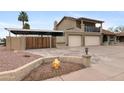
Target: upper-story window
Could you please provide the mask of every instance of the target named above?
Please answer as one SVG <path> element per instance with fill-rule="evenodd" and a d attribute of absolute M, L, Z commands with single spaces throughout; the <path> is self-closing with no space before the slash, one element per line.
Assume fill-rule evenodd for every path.
<path fill-rule="evenodd" d="M 100 32 L 100 27 L 88 26 L 84 26 L 85 33 L 86 32 Z"/>
<path fill-rule="evenodd" d="M 87 32 L 100 32 L 100 26 L 98 24 L 89 22 L 84 22 L 84 31 Z"/>

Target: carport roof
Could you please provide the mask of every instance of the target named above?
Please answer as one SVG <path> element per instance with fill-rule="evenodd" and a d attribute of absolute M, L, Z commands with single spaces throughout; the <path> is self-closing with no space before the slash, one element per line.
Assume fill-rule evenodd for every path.
<path fill-rule="evenodd" d="M 7 30 L 16 35 L 45 35 L 58 36 L 63 36 L 64 32 L 62 31 L 50 30 L 36 29 L 26 29 L 12 28 L 5 28 L 5 30 Z"/>

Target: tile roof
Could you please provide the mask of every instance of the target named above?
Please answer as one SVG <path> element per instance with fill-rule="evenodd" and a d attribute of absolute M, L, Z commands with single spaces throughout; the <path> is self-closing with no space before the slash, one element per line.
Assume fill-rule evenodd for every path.
<path fill-rule="evenodd" d="M 115 32 L 116 36 L 124 36 L 124 32 L 116 32 L 116 34 Z"/>
<path fill-rule="evenodd" d="M 102 29 L 102 34 L 109 35 L 115 35 L 115 33 L 108 30 Z"/>

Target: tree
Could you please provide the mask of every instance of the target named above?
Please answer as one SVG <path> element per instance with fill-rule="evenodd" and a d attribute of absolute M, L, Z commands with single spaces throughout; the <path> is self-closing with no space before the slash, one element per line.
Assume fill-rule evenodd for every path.
<path fill-rule="evenodd" d="M 22 28 L 24 28 L 25 21 L 26 22 L 28 22 L 28 16 L 26 12 L 22 11 L 21 11 L 18 17 L 18 21 L 22 21 Z"/>
<path fill-rule="evenodd" d="M 114 29 L 117 30 L 119 32 L 120 32 L 124 31 L 124 26 L 119 26 Z"/>
<path fill-rule="evenodd" d="M 115 32 L 120 32 L 124 31 L 124 26 L 119 26 L 115 27 L 116 28 L 112 27 L 108 28 L 108 30 Z"/>
<path fill-rule="evenodd" d="M 114 31 L 114 27 L 109 27 L 108 30 L 110 31 Z"/>
<path fill-rule="evenodd" d="M 23 29 L 30 29 L 30 25 L 27 23 L 25 23 Z"/>

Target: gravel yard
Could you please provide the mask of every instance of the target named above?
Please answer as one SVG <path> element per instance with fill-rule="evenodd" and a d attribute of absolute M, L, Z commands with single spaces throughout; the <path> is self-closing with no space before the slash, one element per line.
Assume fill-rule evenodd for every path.
<path fill-rule="evenodd" d="M 29 53 L 20 51 L 14 51 L 16 52 L 12 51 L 6 50 L 6 48 L 2 46 L 0 46 L 0 72 L 5 71 L 7 71 L 15 69 L 24 65 L 36 59 L 41 57 L 41 56 Z"/>
<path fill-rule="evenodd" d="M 37 68 L 36 68 L 27 75 L 23 80 L 26 81 L 38 81 L 36 80 L 40 81 L 38 80 L 43 80 L 51 78 L 58 76 L 62 76 L 61 75 L 76 71 L 81 69 L 85 68 L 85 66 L 81 64 L 77 63 L 67 62 L 62 62 L 60 63 L 61 65 L 59 69 L 58 70 L 54 70 L 51 66 L 51 62 L 43 64 L 42 64 Z"/>

